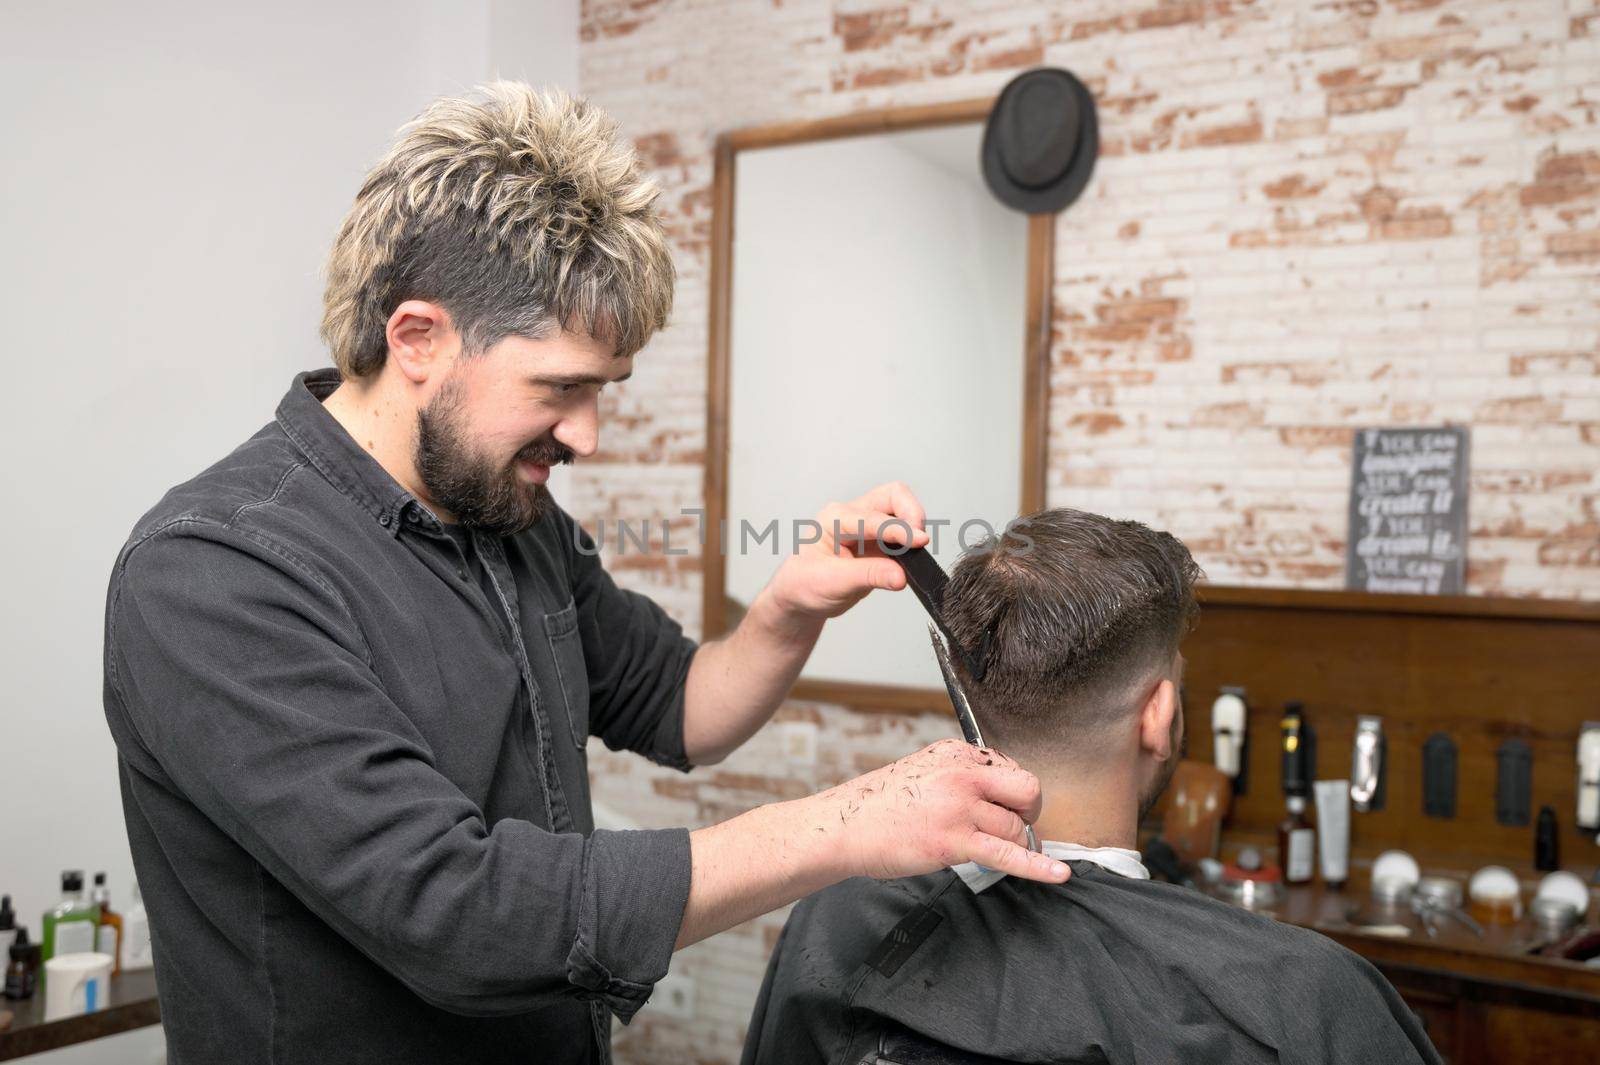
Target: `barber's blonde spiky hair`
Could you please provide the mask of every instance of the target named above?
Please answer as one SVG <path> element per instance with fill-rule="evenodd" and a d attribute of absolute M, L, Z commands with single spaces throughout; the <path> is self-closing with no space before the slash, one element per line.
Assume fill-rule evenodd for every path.
<path fill-rule="evenodd" d="M 671 305 L 674 273 L 662 228 L 653 208 L 659 189 L 640 174 L 632 147 L 618 138 L 614 121 L 587 102 L 513 82 L 495 82 L 467 97 L 439 99 L 401 130 L 394 145 L 368 175 L 334 243 L 329 260 L 321 334 L 346 378 L 374 375 L 387 358 L 386 324 L 395 307 L 408 298 L 438 302 L 450 315 L 467 351 L 480 352 L 509 335 L 545 337 L 559 327 L 604 339 L 620 355 L 634 355 L 666 321 Z"/>

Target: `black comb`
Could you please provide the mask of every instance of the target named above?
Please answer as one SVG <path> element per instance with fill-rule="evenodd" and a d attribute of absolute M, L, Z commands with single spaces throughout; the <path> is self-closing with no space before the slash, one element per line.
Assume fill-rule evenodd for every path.
<path fill-rule="evenodd" d="M 977 655 L 970 654 L 949 630 L 943 615 L 944 594 L 950 579 L 937 561 L 924 547 L 908 548 L 893 557 L 900 563 L 907 576 L 908 583 L 952 651 L 960 656 L 969 673 L 975 681 L 982 681 L 985 673 L 989 636 L 987 632 Z"/>

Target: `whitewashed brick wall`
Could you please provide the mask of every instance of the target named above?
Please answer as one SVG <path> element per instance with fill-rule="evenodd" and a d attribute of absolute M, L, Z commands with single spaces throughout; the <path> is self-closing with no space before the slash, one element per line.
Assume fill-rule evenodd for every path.
<path fill-rule="evenodd" d="M 804 0 L 585 0 L 581 28 L 580 87 L 621 121 L 659 179 L 680 276 L 674 322 L 639 359 L 635 380 L 610 398 L 599 460 L 579 468 L 569 506 L 578 517 L 657 521 L 701 502 L 711 145 L 722 130 L 877 107 L 992 95 L 1019 70 L 1042 63 L 1072 68 L 1097 94 L 1104 154 L 1087 194 L 1058 221 L 1048 499 L 1149 521 L 1181 535 L 1217 582 L 1339 587 L 1352 429 L 1367 424 L 1467 424 L 1473 428 L 1469 586 L 1472 593 L 1600 598 L 1600 9 L 1593 0 L 1268 2 L 871 3 Z M 644 825 L 706 824 L 772 799 L 803 794 L 895 757 L 949 731 L 946 719 L 884 716 L 793 702 L 779 718 L 818 726 L 823 737 L 816 766 L 785 764 L 773 731 L 720 767 L 683 777 L 595 748 L 596 799 Z M 686 1023 L 647 1009 L 617 1040 L 622 1062 L 734 1062 L 780 913 L 685 951 L 674 968 L 696 981 L 696 1016 Z M 652 595 L 697 632 L 700 586 L 697 557 L 614 557 L 617 579 Z"/>

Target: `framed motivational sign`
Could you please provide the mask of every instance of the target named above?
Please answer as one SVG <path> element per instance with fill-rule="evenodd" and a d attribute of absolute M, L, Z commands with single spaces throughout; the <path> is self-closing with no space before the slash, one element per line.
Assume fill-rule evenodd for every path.
<path fill-rule="evenodd" d="M 1347 545 L 1347 588 L 1364 591 L 1454 595 L 1463 593 L 1466 561 L 1469 429 L 1445 426 L 1441 428 L 1367 428 L 1357 430 L 1354 442 Z"/>

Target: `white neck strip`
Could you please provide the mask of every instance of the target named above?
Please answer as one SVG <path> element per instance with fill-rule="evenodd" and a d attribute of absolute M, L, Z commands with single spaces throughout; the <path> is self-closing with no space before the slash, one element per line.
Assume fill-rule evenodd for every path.
<path fill-rule="evenodd" d="M 1063 861 L 1081 860 L 1093 863 L 1115 874 L 1134 879 L 1150 880 L 1150 874 L 1135 850 L 1110 847 L 1090 848 L 1075 844 L 1045 839 L 1041 844 L 1041 851 L 1052 858 Z M 951 867 L 974 893 L 980 893 L 1005 877 L 1005 873 L 983 867 L 974 861 Z"/>

